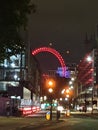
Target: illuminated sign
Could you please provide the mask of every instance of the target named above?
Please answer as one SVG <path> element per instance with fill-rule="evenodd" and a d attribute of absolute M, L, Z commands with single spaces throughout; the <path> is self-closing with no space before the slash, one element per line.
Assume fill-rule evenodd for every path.
<path fill-rule="evenodd" d="M 70 78 L 70 70 L 69 72 L 68 68 L 66 68 L 65 75 L 63 75 L 62 71 L 62 67 L 58 67 L 57 71 L 55 72 L 61 77 Z"/>

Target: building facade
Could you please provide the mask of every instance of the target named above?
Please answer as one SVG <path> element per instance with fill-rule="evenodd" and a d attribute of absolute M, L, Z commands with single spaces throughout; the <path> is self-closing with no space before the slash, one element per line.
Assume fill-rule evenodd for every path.
<path fill-rule="evenodd" d="M 0 107 L 5 113 L 6 105 L 6 104 L 8 104 L 8 101 L 11 107 L 16 107 L 14 106 L 20 107 L 36 105 L 40 105 L 40 83 L 41 73 L 39 64 L 35 57 L 31 55 L 33 54 L 31 52 L 30 50 L 26 52 L 25 51 L 21 51 L 21 54 L 17 54 L 10 57 L 10 59 L 5 59 L 3 63 L 0 64 L 0 99 L 1 99 L 0 102 L 3 102 L 1 101 L 3 98 L 5 102 L 6 103 L 1 103 Z M 2 110 L 0 114 L 3 113 Z M 6 97 L 7 100 L 5 100 Z M 2 108 L 3 107 L 5 108 Z"/>
<path fill-rule="evenodd" d="M 87 107 L 85 108 L 91 107 L 91 109 L 98 109 L 98 49 L 93 49 L 90 53 L 85 55 L 85 56 L 80 62 L 77 68 L 78 73 L 77 74 L 78 89 L 77 104 L 81 106 L 81 105 Z"/>

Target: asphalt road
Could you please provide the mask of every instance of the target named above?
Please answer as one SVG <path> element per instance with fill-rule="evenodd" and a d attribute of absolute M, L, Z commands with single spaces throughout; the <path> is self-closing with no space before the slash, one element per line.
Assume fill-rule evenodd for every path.
<path fill-rule="evenodd" d="M 41 123 L 34 125 L 32 125 L 21 128 L 21 130 L 34 130 L 32 129 L 37 130 L 98 130 L 98 121 L 94 119 L 86 118 L 87 119 L 79 118 L 68 118 L 68 119 L 56 121 L 51 121 L 53 122 L 49 121 L 44 123 L 39 124 Z"/>
<path fill-rule="evenodd" d="M 98 130 L 98 118 L 91 118 L 93 117 L 88 114 L 89 115 L 85 115 L 85 113 L 75 113 L 73 114 L 69 117 L 64 117 L 66 116 L 61 117 L 60 120 L 57 121 L 55 117 L 54 116 L 52 121 L 50 121 L 46 120 L 44 116 L 38 117 L 39 116 L 35 117 L 26 117 L 22 118 L 18 117 L 8 117 L 10 118 L 4 117 L 0 117 L 0 130 L 34 130 L 32 129 L 37 130 Z M 44 115 L 44 113 L 41 114 Z"/>

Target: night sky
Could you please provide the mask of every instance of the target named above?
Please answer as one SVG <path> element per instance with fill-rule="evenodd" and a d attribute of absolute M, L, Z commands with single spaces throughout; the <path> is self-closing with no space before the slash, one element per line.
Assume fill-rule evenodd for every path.
<path fill-rule="evenodd" d="M 29 20 L 28 35 L 28 40 L 32 47 L 32 50 L 39 47 L 45 46 L 49 46 L 49 43 L 52 43 L 52 47 L 58 51 L 62 56 L 64 59 L 65 63 L 71 63 L 73 62 L 78 64 L 80 60 L 85 54 L 87 52 L 84 41 L 85 39 L 86 32 L 88 33 L 88 37 L 90 37 L 92 33 L 96 32 L 96 26 L 98 23 L 98 0 L 32 0 L 37 6 L 37 11 L 36 13 L 31 15 Z M 56 67 L 60 65 L 56 57 L 49 53 L 40 53 L 36 56 L 38 59 L 41 65 L 44 70 L 49 69 L 56 69 Z M 69 50 L 69 54 L 66 53 L 67 50 Z"/>

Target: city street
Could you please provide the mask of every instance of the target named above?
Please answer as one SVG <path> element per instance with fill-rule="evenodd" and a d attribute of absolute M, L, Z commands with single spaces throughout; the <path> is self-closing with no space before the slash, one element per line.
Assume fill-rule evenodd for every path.
<path fill-rule="evenodd" d="M 52 121 L 46 120 L 45 115 L 44 117 L 44 113 L 40 116 L 37 115 L 40 115 L 41 114 L 34 114 L 36 115 L 38 116 L 31 117 L 23 117 L 25 118 L 21 117 L 0 117 L 0 130 L 34 130 L 32 129 L 37 130 L 66 130 L 64 129 L 69 130 L 98 130 L 98 118 L 93 118 L 89 116 L 86 116 L 84 112 L 84 114 L 82 113 L 78 114 L 80 113 L 73 114 L 69 117 L 64 117 L 64 116 L 59 119 L 61 120 L 57 120 L 55 119 L 57 118 L 53 117 Z"/>
<path fill-rule="evenodd" d="M 98 130 L 98 13 L 98 0 L 93 1 L 91 0 L 8 0 L 2 0 L 0 4 L 0 130 Z"/>

